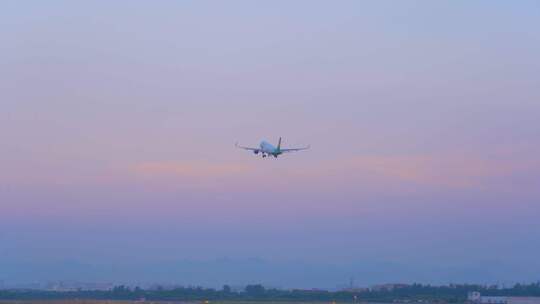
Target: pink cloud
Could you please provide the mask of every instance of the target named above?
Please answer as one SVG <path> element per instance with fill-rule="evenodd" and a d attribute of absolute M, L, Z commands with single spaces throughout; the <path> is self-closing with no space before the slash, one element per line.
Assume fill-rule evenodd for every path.
<path fill-rule="evenodd" d="M 481 187 L 487 184 L 493 178 L 510 174 L 518 168 L 520 162 L 504 161 L 494 161 L 487 159 L 470 155 L 442 155 L 438 156 L 361 156 L 350 159 L 346 165 L 353 168 L 390 180 L 411 182 L 419 184 L 455 188 L 462 188 Z"/>
<path fill-rule="evenodd" d="M 324 161 L 313 165 L 270 166 L 249 162 L 167 161 L 152 161 L 140 163 L 131 167 L 131 171 L 139 181 L 159 186 L 178 185 L 178 181 L 182 182 L 182 187 L 191 185 L 197 188 L 233 189 L 238 188 L 244 191 L 268 190 L 274 192 L 305 192 L 338 193 L 355 192 L 370 193 L 411 191 L 411 184 L 416 185 L 415 189 L 475 189 L 482 190 L 490 188 L 497 189 L 516 190 L 517 185 L 507 185 L 506 179 L 540 167 L 529 159 L 501 158 L 492 158 L 472 153 L 438 155 L 403 155 L 381 156 L 374 155 L 356 156 L 345 159 Z"/>

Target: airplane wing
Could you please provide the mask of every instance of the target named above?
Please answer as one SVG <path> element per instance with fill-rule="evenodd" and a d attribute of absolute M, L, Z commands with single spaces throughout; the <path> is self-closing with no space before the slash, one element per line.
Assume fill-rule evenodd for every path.
<path fill-rule="evenodd" d="M 236 144 L 234 145 L 238 148 L 251 151 L 258 151 L 261 149 L 257 148 L 253 148 L 249 147 L 239 146 L 237 142 Z"/>
<path fill-rule="evenodd" d="M 308 146 L 301 148 L 292 148 L 284 149 L 280 149 L 280 151 L 284 153 L 293 152 L 297 151 L 306 150 L 310 148 L 309 144 Z"/>

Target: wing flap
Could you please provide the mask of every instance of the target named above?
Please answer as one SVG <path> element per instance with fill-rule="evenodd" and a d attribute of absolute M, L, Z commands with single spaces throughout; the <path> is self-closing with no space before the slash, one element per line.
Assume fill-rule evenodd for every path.
<path fill-rule="evenodd" d="M 261 149 L 257 148 L 254 148 L 237 145 L 239 144 L 237 143 L 234 145 L 238 148 L 251 151 L 258 151 Z"/>
<path fill-rule="evenodd" d="M 308 146 L 300 148 L 293 148 L 281 149 L 280 151 L 284 153 L 290 152 L 294 152 L 299 151 L 306 150 L 310 148 L 310 145 L 308 145 Z"/>

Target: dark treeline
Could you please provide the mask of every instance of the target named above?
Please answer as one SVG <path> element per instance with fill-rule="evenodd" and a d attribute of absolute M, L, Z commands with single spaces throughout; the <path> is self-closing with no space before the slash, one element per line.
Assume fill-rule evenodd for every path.
<path fill-rule="evenodd" d="M 151 289 L 131 288 L 124 286 L 119 286 L 107 291 L 55 291 L 33 290 L 0 290 L 0 299 L 14 299 L 18 300 L 41 299 L 71 299 L 75 298 L 82 299 L 135 300 L 143 298 L 150 300 L 223 300 L 248 301 L 325 301 L 358 302 L 392 302 L 397 301 L 410 302 L 423 301 L 447 303 L 465 303 L 468 291 L 480 291 L 482 295 L 497 296 L 540 296 L 540 282 L 529 284 L 519 284 L 506 288 L 500 288 L 496 286 L 490 286 L 463 284 L 440 286 L 435 286 L 418 284 L 404 285 L 394 288 L 388 288 L 341 291 L 309 290 L 295 290 L 267 289 L 260 285 L 248 285 L 243 292 L 232 291 L 230 287 L 226 285 L 220 290 L 198 287 L 181 287 L 170 289 L 159 288 Z"/>

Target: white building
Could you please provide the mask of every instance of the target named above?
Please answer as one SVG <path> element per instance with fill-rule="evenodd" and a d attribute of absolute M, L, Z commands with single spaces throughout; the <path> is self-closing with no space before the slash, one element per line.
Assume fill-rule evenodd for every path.
<path fill-rule="evenodd" d="M 493 296 L 483 296 L 478 292 L 468 292 L 468 301 L 475 303 L 482 304 L 540 304 L 540 297 L 515 297 Z"/>
<path fill-rule="evenodd" d="M 481 296 L 480 292 L 474 291 L 473 292 L 469 292 L 467 297 L 468 301 L 473 302 L 479 303 L 481 300 Z"/>

